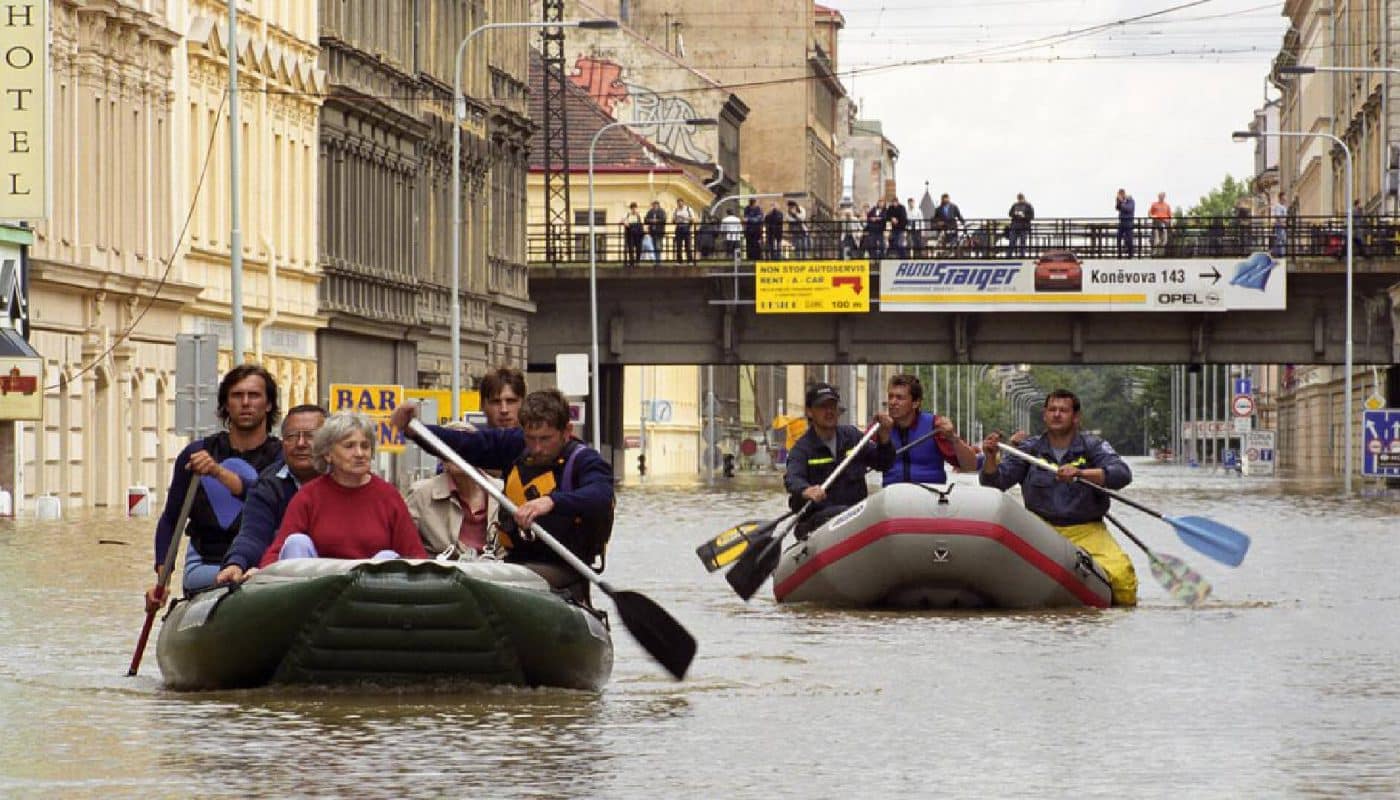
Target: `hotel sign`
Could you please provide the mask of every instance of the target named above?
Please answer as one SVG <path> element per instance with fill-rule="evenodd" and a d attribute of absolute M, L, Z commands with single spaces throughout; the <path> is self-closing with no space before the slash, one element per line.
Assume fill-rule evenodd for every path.
<path fill-rule="evenodd" d="M 0 0 L 0 154 L 0 219 L 42 219 L 48 216 L 48 7 L 48 0 Z"/>
<path fill-rule="evenodd" d="M 40 358 L 13 357 L 0 359 L 0 420 L 43 420 L 43 364 Z"/>

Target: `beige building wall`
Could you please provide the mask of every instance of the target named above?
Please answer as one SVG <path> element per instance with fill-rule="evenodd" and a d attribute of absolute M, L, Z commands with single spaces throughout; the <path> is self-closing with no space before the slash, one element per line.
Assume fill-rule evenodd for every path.
<path fill-rule="evenodd" d="M 645 452 L 648 478 L 694 477 L 702 467 L 700 459 L 702 415 L 699 401 L 703 369 L 696 366 L 624 366 L 624 436 L 629 445 L 625 450 L 620 472 L 626 480 L 638 478 L 638 456 Z M 642 415 L 645 402 L 662 407 L 661 416 L 669 415 L 669 420 L 646 423 L 643 436 Z"/>
<path fill-rule="evenodd" d="M 573 0 L 570 5 L 586 15 L 593 12 L 618 19 L 652 44 L 678 56 L 691 67 L 723 86 L 733 86 L 750 110 L 742 133 L 741 178 L 760 192 L 806 192 L 808 212 L 832 213 L 839 201 L 840 171 L 834 143 L 838 98 L 845 94 L 835 76 L 835 53 L 824 50 L 834 39 L 833 26 L 839 27 L 839 17 L 824 19 L 819 31 L 816 8 L 811 0 L 779 0 L 743 8 L 718 0 L 641 4 L 619 0 L 600 0 L 590 5 Z"/>
<path fill-rule="evenodd" d="M 36 225 L 30 292 L 32 344 L 46 358 L 45 420 L 20 426 L 22 510 L 39 494 L 54 493 L 68 506 L 120 506 L 133 483 L 162 488 L 184 439 L 174 432 L 175 334 L 205 330 L 228 331 L 227 109 L 219 109 L 227 74 L 220 65 L 226 5 L 212 0 L 89 3 L 55 0 L 52 5 L 53 216 Z M 283 382 L 283 403 L 314 399 L 315 361 L 297 338 L 315 327 L 314 226 L 300 223 L 315 216 L 315 163 L 304 151 L 316 139 L 315 3 L 242 3 L 244 157 L 245 303 L 253 350 Z"/>

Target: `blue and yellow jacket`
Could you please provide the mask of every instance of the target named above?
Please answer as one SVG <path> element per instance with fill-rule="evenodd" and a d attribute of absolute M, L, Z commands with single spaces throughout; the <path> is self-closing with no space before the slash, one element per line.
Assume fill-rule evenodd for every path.
<path fill-rule="evenodd" d="M 1024 503 L 1027 508 L 1053 525 L 1070 525 L 1102 520 L 1110 506 L 1110 498 L 1104 493 L 1078 483 L 1059 482 L 1054 473 L 1014 457 L 1002 457 L 995 476 L 979 470 L 979 482 L 984 486 L 993 486 L 1004 491 L 1016 485 L 1021 485 Z M 1019 449 L 1058 465 L 1072 465 L 1085 469 L 1104 469 L 1106 488 L 1117 490 L 1126 487 L 1132 480 L 1131 470 L 1107 442 L 1097 437 L 1080 433 L 1075 435 L 1062 459 L 1056 459 L 1047 438 L 1042 435 L 1025 440 Z"/>

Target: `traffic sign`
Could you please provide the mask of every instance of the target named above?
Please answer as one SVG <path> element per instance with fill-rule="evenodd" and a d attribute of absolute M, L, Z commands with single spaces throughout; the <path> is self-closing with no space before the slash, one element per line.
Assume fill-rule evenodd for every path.
<path fill-rule="evenodd" d="M 1363 475 L 1375 477 L 1400 477 L 1400 409 L 1368 410 L 1363 412 L 1363 437 L 1364 441 L 1362 471 Z"/>
<path fill-rule="evenodd" d="M 1247 394 L 1238 394 L 1234 396 L 1232 403 L 1232 411 L 1235 416 L 1240 417 L 1247 417 L 1252 415 L 1255 410 L 1255 403 L 1252 396 Z"/>
<path fill-rule="evenodd" d="M 1248 378 L 1236 378 L 1234 381 L 1234 394 L 1239 395 L 1252 395 L 1252 381 Z"/>
<path fill-rule="evenodd" d="M 1243 456 L 1241 467 L 1242 474 L 1246 476 L 1272 476 L 1275 470 L 1275 430 L 1258 430 L 1241 435 L 1241 449 Z"/>
<path fill-rule="evenodd" d="M 844 261 L 813 261 L 757 262 L 755 266 L 755 313 L 848 313 L 869 311 L 870 285 L 869 262 L 865 260 Z"/>

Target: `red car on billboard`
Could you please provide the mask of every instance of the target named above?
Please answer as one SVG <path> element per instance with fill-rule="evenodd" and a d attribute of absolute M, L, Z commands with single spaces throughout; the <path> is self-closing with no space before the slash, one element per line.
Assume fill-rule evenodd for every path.
<path fill-rule="evenodd" d="M 1082 290 L 1082 261 L 1071 251 L 1050 251 L 1043 254 L 1037 261 L 1034 273 L 1034 290 L 1039 291 L 1054 291 L 1077 292 Z"/>

